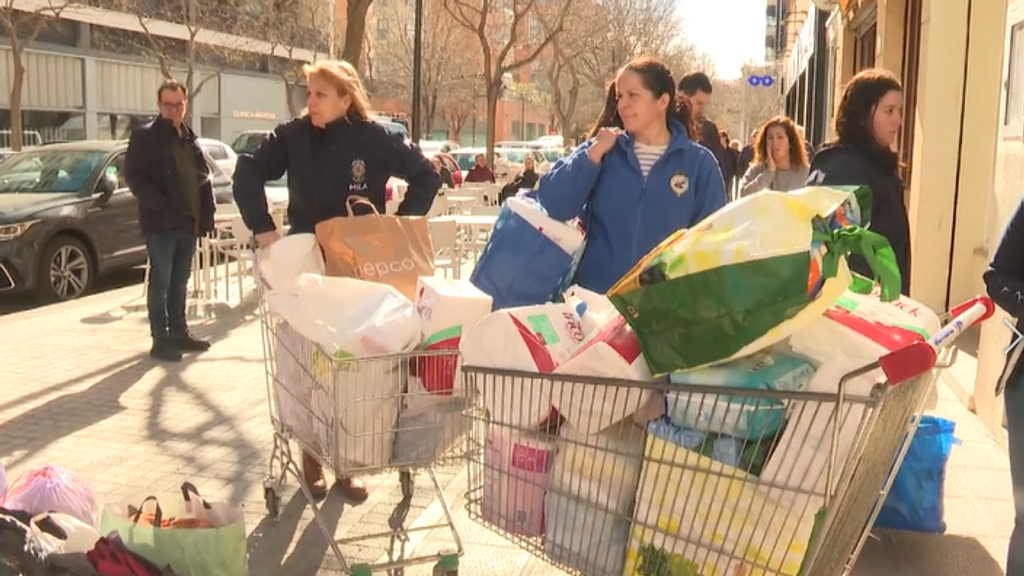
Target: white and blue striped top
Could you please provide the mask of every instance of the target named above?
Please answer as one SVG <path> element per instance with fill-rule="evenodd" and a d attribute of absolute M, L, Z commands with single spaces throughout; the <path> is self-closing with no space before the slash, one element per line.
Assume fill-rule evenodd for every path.
<path fill-rule="evenodd" d="M 634 149 L 643 175 L 646 180 L 651 168 L 656 162 L 665 152 L 667 148 L 667 145 L 655 146 L 642 144 L 638 142 L 634 142 Z"/>

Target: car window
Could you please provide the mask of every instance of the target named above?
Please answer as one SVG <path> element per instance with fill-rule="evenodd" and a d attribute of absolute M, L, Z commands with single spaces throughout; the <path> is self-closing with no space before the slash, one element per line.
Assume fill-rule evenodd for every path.
<path fill-rule="evenodd" d="M 471 169 L 475 162 L 476 153 L 461 153 L 461 154 L 452 155 L 458 164 L 460 170 L 467 171 Z"/>
<path fill-rule="evenodd" d="M 267 133 L 259 132 L 247 132 L 238 136 L 231 146 L 234 151 L 239 154 L 256 152 L 255 151 L 267 137 Z"/>
<path fill-rule="evenodd" d="M 82 191 L 109 154 L 105 151 L 85 150 L 55 150 L 39 149 L 18 153 L 0 165 L 0 193 L 74 193 Z"/>
<path fill-rule="evenodd" d="M 461 170 L 457 163 L 453 162 L 451 158 L 444 156 L 440 156 L 441 160 L 445 166 L 450 172 L 455 171 Z"/>
<path fill-rule="evenodd" d="M 124 153 L 119 153 L 108 163 L 104 171 L 104 176 L 114 179 L 117 183 L 117 189 L 120 190 L 128 187 L 128 186 L 123 173 L 124 159 L 125 157 Z"/>

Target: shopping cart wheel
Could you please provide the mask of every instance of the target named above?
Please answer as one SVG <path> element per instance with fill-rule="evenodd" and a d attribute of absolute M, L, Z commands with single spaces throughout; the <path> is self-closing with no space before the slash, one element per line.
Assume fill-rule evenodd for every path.
<path fill-rule="evenodd" d="M 409 470 L 400 470 L 399 477 L 403 498 L 411 498 L 413 494 L 414 484 L 411 471 Z"/>
<path fill-rule="evenodd" d="M 267 486 L 264 490 L 265 503 L 268 514 L 274 519 L 278 517 L 280 510 L 279 506 L 280 504 L 280 498 L 276 489 L 271 486 Z"/>
<path fill-rule="evenodd" d="M 459 557 L 458 553 L 449 551 L 443 551 L 439 553 L 441 559 L 434 565 L 433 572 L 433 576 L 458 576 Z"/>

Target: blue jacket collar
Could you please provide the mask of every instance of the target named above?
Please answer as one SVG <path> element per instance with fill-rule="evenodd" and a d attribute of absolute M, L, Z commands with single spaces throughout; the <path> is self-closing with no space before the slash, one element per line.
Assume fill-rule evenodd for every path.
<path fill-rule="evenodd" d="M 693 143 L 682 123 L 673 119 L 670 123 L 669 127 L 671 136 L 668 146 L 666 149 L 666 153 L 686 148 L 693 145 Z M 632 150 L 634 145 L 634 140 L 633 135 L 627 132 L 624 137 L 619 139 L 618 144 L 622 146 L 627 150 Z"/>

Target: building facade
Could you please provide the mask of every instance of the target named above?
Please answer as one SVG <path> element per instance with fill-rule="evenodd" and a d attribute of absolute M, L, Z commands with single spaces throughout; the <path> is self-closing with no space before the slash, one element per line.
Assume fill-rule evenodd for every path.
<path fill-rule="evenodd" d="M 142 46 L 161 41 L 161 49 L 173 50 L 172 42 L 185 42 L 195 30 L 183 24 L 152 19 L 142 20 L 135 15 L 95 6 L 75 6 L 45 28 L 22 56 L 26 72 L 21 101 L 23 130 L 41 134 L 44 141 L 126 138 L 133 126 L 156 115 L 156 88 L 165 77 L 156 58 L 147 55 Z M 222 65 L 197 64 L 192 67 L 192 126 L 203 136 L 230 142 L 243 131 L 273 128 L 277 123 L 290 117 L 288 98 L 296 98 L 296 87 L 283 81 L 281 75 L 272 72 L 288 64 L 317 58 L 316 49 L 286 48 L 261 40 L 210 31 L 203 38 L 221 50 L 245 55 Z M 0 33 L 0 85 L 0 131 L 11 129 L 10 91 L 14 64 L 9 40 Z M 188 70 L 171 65 L 171 74 L 186 82 Z M 13 0 L 14 8 L 35 9 L 33 0 Z"/>

